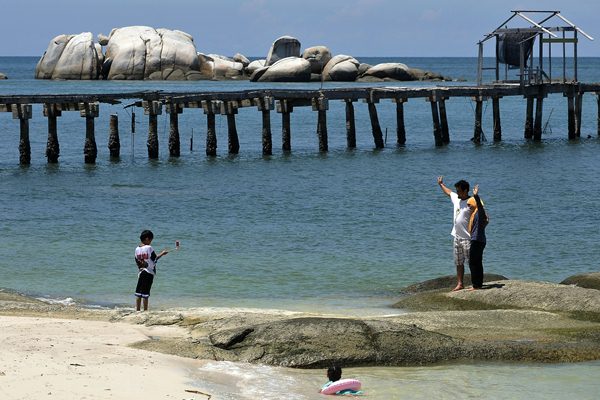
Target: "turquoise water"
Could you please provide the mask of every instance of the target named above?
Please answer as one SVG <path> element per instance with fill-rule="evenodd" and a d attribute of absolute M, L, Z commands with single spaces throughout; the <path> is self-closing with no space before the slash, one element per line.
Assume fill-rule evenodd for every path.
<path fill-rule="evenodd" d="M 294 309 L 359 315 L 386 314 L 404 286 L 454 272 L 451 248 L 451 204 L 436 185 L 436 177 L 443 174 L 449 184 L 463 178 L 478 184 L 491 216 L 484 262 L 486 271 L 514 278 L 558 282 L 570 275 L 597 270 L 600 185 L 600 143 L 597 137 L 597 99 L 585 95 L 581 141 L 566 141 L 566 98 L 551 95 L 544 103 L 546 131 L 540 144 L 523 141 L 524 99 L 501 99 L 503 142 L 473 145 L 473 104 L 467 99 L 450 99 L 447 104 L 452 144 L 442 148 L 434 147 L 429 103 L 413 99 L 405 105 L 407 145 L 399 150 L 394 146 L 395 104 L 383 101 L 377 105 L 382 128 L 387 131 L 387 148 L 375 152 L 365 103 L 356 103 L 357 150 L 346 151 L 343 103 L 330 102 L 328 115 L 329 153 L 317 154 L 316 115 L 309 109 L 295 109 L 292 118 L 292 155 L 283 155 L 280 149 L 281 118 L 274 111 L 271 116 L 274 145 L 274 156 L 261 156 L 261 117 L 255 109 L 242 109 L 236 118 L 242 149 L 237 157 L 227 155 L 227 121 L 217 115 L 218 157 L 206 158 L 204 150 L 206 119 L 200 110 L 186 110 L 180 119 L 182 157 L 170 160 L 167 153 L 168 119 L 159 116 L 160 159 L 148 162 L 146 151 L 147 120 L 138 109 L 136 135 L 129 134 L 130 113 L 121 106 L 101 106 L 95 129 L 99 153 L 96 165 L 83 165 L 84 120 L 76 113 L 64 113 L 58 120 L 61 153 L 59 165 L 47 165 L 44 155 L 48 128 L 37 105 L 31 125 L 32 166 L 18 166 L 19 123 L 8 113 L 0 113 L 0 230 L 0 287 L 51 299 L 103 305 L 132 305 L 137 272 L 132 257 L 141 230 L 149 228 L 155 232 L 155 249 L 172 248 L 178 239 L 182 247 L 160 261 L 150 308 L 220 306 Z M 370 399 L 411 398 L 597 398 L 598 363 L 520 366 L 482 363 L 421 368 L 386 368 L 348 369 L 345 373 L 363 380 Z M 227 398 L 321 398 L 315 392 L 324 381 L 323 371 L 294 371 L 267 367 L 211 363 L 197 371 L 196 382 Z M 235 90 L 258 86 L 245 82 L 52 82 L 31 80 L 37 58 L 0 58 L 0 70 L 11 78 L 0 82 L 0 94 L 103 92 L 150 90 Z M 418 67 L 474 81 L 476 59 L 397 59 Z M 122 157 L 117 163 L 109 160 L 107 144 L 109 114 L 120 115 Z M 582 59 L 580 78 L 600 82 L 600 59 Z M 491 107 L 484 106 L 484 135 L 492 137 Z M 262 87 L 316 87 L 320 84 L 269 84 Z M 425 83 L 398 83 L 420 87 Z M 350 85 L 326 83 L 327 87 Z M 194 148 L 188 149 L 193 134 Z M 229 373 L 233 378 L 220 382 Z"/>

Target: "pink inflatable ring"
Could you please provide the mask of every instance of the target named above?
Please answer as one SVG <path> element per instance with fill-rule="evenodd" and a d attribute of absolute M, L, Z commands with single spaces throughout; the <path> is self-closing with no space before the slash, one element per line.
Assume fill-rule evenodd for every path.
<path fill-rule="evenodd" d="M 355 379 L 342 379 L 337 381 L 336 381 L 324 389 L 320 390 L 322 394 L 331 395 L 335 394 L 340 391 L 345 390 L 351 390 L 356 391 L 360 390 L 361 386 L 361 382 Z"/>

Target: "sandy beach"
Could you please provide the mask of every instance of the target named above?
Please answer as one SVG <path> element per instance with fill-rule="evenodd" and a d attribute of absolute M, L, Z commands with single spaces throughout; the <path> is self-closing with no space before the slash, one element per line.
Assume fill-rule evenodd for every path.
<path fill-rule="evenodd" d="M 132 398 L 155 399 L 207 399 L 204 395 L 192 393 L 185 390 L 199 390 L 190 383 L 189 374 L 201 361 L 131 348 L 127 345 L 150 338 L 181 334 L 181 328 L 169 326 L 150 327 L 138 325 L 97 321 L 28 317 L 0 316 L 0 398 L 7 400 L 45 398 L 72 399 L 119 399 Z"/>

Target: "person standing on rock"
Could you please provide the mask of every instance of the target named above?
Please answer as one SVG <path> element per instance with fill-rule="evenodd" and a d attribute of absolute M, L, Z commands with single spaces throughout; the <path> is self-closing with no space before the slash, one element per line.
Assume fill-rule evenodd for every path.
<path fill-rule="evenodd" d="M 471 215 L 471 210 L 468 205 L 469 193 L 470 186 L 468 182 L 464 180 L 460 180 L 455 183 L 456 192 L 454 192 L 446 186 L 443 181 L 443 176 L 438 176 L 437 182 L 444 194 L 450 197 L 454 207 L 453 220 L 453 226 L 451 234 L 454 238 L 453 246 L 454 260 L 456 266 L 457 278 L 457 284 L 453 291 L 463 290 L 464 286 L 463 280 L 464 278 L 464 266 L 465 260 L 469 260 L 471 237 L 469 230 L 469 222 Z"/>
<path fill-rule="evenodd" d="M 481 289 L 483 284 L 483 252 L 486 245 L 486 240 L 485 229 L 489 221 L 489 219 L 482 202 L 478 194 L 479 190 L 479 185 L 475 185 L 473 192 L 473 196 L 467 200 L 472 213 L 469 222 L 469 231 L 471 236 L 471 240 L 469 256 L 469 266 L 471 273 L 472 288 L 469 290 L 474 290 Z"/>

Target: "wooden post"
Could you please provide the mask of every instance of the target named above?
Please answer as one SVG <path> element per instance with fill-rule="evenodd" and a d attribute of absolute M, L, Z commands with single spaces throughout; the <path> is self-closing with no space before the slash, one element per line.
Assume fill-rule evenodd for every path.
<path fill-rule="evenodd" d="M 397 133 L 397 147 L 404 146 L 406 142 L 406 135 L 404 119 L 404 109 L 403 105 L 409 99 L 403 98 L 397 98 L 393 100 L 396 104 L 396 111 Z"/>
<path fill-rule="evenodd" d="M 443 144 L 447 144 L 450 143 L 449 130 L 446 110 L 445 103 L 445 97 L 439 97 L 438 101 L 439 113 L 441 128 L 441 135 Z"/>
<path fill-rule="evenodd" d="M 118 116 L 119 115 L 115 114 L 110 115 L 109 132 L 108 146 L 111 159 L 112 158 L 120 158 L 120 143 L 118 123 Z"/>
<path fill-rule="evenodd" d="M 201 103 L 204 113 L 207 117 L 207 124 L 206 147 L 206 155 L 210 157 L 215 157 L 217 154 L 217 144 L 216 127 L 215 112 L 215 108 L 212 101 L 202 101 Z"/>
<path fill-rule="evenodd" d="M 263 156 L 268 156 L 272 155 L 272 136 L 270 120 L 270 112 L 274 107 L 273 97 L 266 96 L 264 97 L 255 99 L 255 103 L 258 108 L 258 110 L 262 112 L 262 138 Z"/>
<path fill-rule="evenodd" d="M 223 102 L 223 106 L 222 113 L 226 113 L 228 128 L 228 154 L 238 154 L 240 146 L 236 123 L 235 116 L 238 112 L 237 103 L 234 101 Z"/>
<path fill-rule="evenodd" d="M 346 121 L 346 126 L 347 146 L 350 150 L 356 148 L 356 137 L 355 116 L 353 102 L 354 101 L 350 99 L 345 99 Z M 600 99 L 599 101 L 599 108 L 600 106 Z"/>
<path fill-rule="evenodd" d="M 576 135 L 575 108 L 575 104 L 573 95 L 571 93 L 567 93 L 568 116 L 568 139 L 575 139 Z"/>
<path fill-rule="evenodd" d="M 282 148 L 283 152 L 288 153 L 291 151 L 291 113 L 293 110 L 292 104 L 289 100 L 283 99 L 277 102 L 277 112 L 282 113 Z"/>
<path fill-rule="evenodd" d="M 475 118 L 474 131 L 473 142 L 477 144 L 481 144 L 482 134 L 482 123 L 483 103 L 483 99 L 480 95 L 475 98 L 476 103 L 475 114 Z"/>
<path fill-rule="evenodd" d="M 319 152 L 328 152 L 328 140 L 327 121 L 327 117 L 326 113 L 328 109 L 328 99 L 323 97 L 313 98 L 311 101 L 313 111 L 318 111 L 317 134 L 319 142 Z"/>
<path fill-rule="evenodd" d="M 494 141 L 497 142 L 501 141 L 502 137 L 501 121 L 500 112 L 500 96 L 492 96 L 493 120 L 493 133 Z"/>
<path fill-rule="evenodd" d="M 99 113 L 99 103 L 79 103 L 80 116 L 86 118 L 86 134 L 84 146 L 84 162 L 87 164 L 94 164 L 97 157 L 97 145 L 95 139 L 95 125 L 94 118 L 98 117 Z"/>
<path fill-rule="evenodd" d="M 11 108 L 12 108 L 13 119 L 19 119 L 20 123 L 20 140 L 19 145 L 20 165 L 29 165 L 31 162 L 31 151 L 29 135 L 29 121 L 32 117 L 32 106 L 27 104 L 13 104 Z"/>
<path fill-rule="evenodd" d="M 59 104 L 50 104 L 48 103 L 43 105 L 43 113 L 48 119 L 48 137 L 46 151 L 46 156 L 49 163 L 57 163 L 60 153 L 60 149 L 57 132 L 57 117 L 61 115 L 61 108 Z"/>
<path fill-rule="evenodd" d="M 526 96 L 526 116 L 524 134 L 524 139 L 532 139 L 533 135 L 533 115 L 534 101 L 534 97 L 530 96 Z"/>
<path fill-rule="evenodd" d="M 537 96 L 536 107 L 534 125 L 534 138 L 533 136 L 534 141 L 541 141 L 542 129 L 543 107 L 543 96 Z"/>
<path fill-rule="evenodd" d="M 433 128 L 433 132 L 434 136 L 435 146 L 442 146 L 443 142 L 441 134 L 441 130 L 439 118 L 439 109 L 435 97 L 426 98 L 429 103 L 430 101 L 432 116 Z"/>
<path fill-rule="evenodd" d="M 148 137 L 147 141 L 148 157 L 151 159 L 158 159 L 159 155 L 158 125 L 157 116 L 162 114 L 162 103 L 158 101 L 143 101 L 144 113 L 149 116 Z"/>
<path fill-rule="evenodd" d="M 385 147 L 382 132 L 378 118 L 376 107 L 374 101 L 367 101 L 369 114 L 371 123 L 372 131 L 375 147 L 377 149 L 381 149 Z"/>
<path fill-rule="evenodd" d="M 181 104 L 175 103 L 166 103 L 166 111 L 169 115 L 170 124 L 169 141 L 168 148 L 169 146 L 169 153 L 171 157 L 180 157 L 180 136 L 178 120 L 178 114 L 181 114 L 183 112 L 183 108 Z"/>

